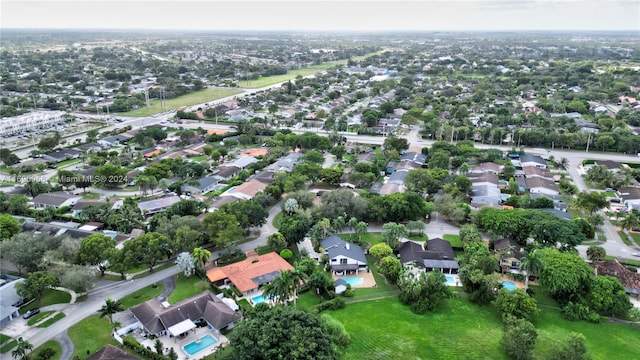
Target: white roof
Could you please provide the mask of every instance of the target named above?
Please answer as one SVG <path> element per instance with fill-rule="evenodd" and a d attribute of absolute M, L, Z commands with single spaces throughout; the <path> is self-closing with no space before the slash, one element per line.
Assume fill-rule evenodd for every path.
<path fill-rule="evenodd" d="M 223 303 L 224 303 L 230 308 L 234 311 L 238 311 L 239 309 L 239 307 L 234 300 L 229 298 L 224 297 L 221 299 Z"/>
<path fill-rule="evenodd" d="M 171 335 L 176 336 L 180 335 L 192 329 L 196 328 L 195 322 L 194 324 L 190 319 L 186 319 L 172 326 L 167 329 Z"/>

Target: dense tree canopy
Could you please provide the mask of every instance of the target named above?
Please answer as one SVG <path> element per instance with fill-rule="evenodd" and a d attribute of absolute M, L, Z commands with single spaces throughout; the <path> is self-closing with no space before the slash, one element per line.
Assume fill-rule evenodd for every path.
<path fill-rule="evenodd" d="M 575 254 L 567 252 L 561 252 L 555 249 L 549 248 L 536 250 L 543 265 L 543 269 L 540 272 L 540 284 L 557 300 L 563 303 L 584 295 L 588 292 L 590 286 L 594 275 L 593 269 L 579 256 Z"/>

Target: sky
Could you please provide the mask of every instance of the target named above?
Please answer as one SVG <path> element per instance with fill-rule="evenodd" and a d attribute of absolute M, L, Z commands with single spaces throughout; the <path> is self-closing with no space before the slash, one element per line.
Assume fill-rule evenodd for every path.
<path fill-rule="evenodd" d="M 640 0 L 416 0 L 402 1 L 352 0 L 341 1 L 337 0 L 314 1 L 310 0 L 282 1 L 260 0 L 198 0 L 194 1 L 138 0 L 125 1 L 81 0 L 64 1 L 54 0 L 0 0 L 0 29 L 17 28 L 112 29 L 214 30 L 329 31 L 458 31 L 569 30 L 622 30 L 640 33 Z"/>

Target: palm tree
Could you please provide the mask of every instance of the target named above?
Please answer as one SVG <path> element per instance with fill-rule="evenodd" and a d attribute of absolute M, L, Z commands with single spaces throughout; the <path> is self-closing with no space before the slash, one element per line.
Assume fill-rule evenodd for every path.
<path fill-rule="evenodd" d="M 100 317 L 108 316 L 110 322 L 113 323 L 112 315 L 115 313 L 119 312 L 124 310 L 124 309 L 120 301 L 120 300 L 109 298 L 105 299 L 105 303 L 99 311 L 100 313 Z"/>
<path fill-rule="evenodd" d="M 622 229 L 627 231 L 639 225 L 640 221 L 638 214 L 633 211 L 626 213 L 623 218 L 619 223 Z"/>
<path fill-rule="evenodd" d="M 17 347 L 13 350 L 11 354 L 13 358 L 18 358 L 22 360 L 29 360 L 28 353 L 33 349 L 33 345 L 27 341 L 22 339 L 21 338 L 18 342 Z"/>
<path fill-rule="evenodd" d="M 541 269 L 542 269 L 543 265 L 540 259 L 537 254 L 536 250 L 528 252 L 524 253 L 520 261 L 520 269 L 524 272 L 525 278 L 524 288 L 526 292 L 528 288 L 529 273 L 538 274 Z"/>
<path fill-rule="evenodd" d="M 285 304 L 291 296 L 293 296 L 294 302 L 294 306 L 296 306 L 297 294 L 298 289 L 307 279 L 306 274 L 293 270 L 283 270 L 279 277 L 274 279 L 272 282 L 265 286 L 265 294 L 267 298 L 274 299 L 275 302 Z"/>
<path fill-rule="evenodd" d="M 193 250 L 192 255 L 197 264 L 200 265 L 201 263 L 203 269 L 205 268 L 206 264 L 210 259 L 211 255 L 210 251 L 200 247 L 198 247 Z"/>

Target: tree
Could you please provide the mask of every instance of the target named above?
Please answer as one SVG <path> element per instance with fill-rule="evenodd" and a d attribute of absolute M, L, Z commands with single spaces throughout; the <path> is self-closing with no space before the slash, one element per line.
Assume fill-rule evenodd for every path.
<path fill-rule="evenodd" d="M 362 221 L 360 221 L 356 224 L 355 229 L 355 233 L 357 237 L 359 242 L 363 241 L 362 240 L 362 237 L 367 234 L 368 228 L 368 224 Z"/>
<path fill-rule="evenodd" d="M 323 164 L 325 160 L 324 155 L 320 152 L 316 150 L 310 150 L 305 153 L 305 154 L 302 159 L 305 162 L 310 162 L 316 164 L 321 165 Z"/>
<path fill-rule="evenodd" d="M 502 341 L 504 347 L 507 354 L 511 359 L 520 360 L 524 360 L 531 359 L 537 337 L 537 333 L 533 325 L 527 320 L 507 316 L 507 319 L 504 320 L 504 331 Z"/>
<path fill-rule="evenodd" d="M 460 227 L 459 235 L 460 239 L 463 244 L 465 243 L 477 241 L 481 241 L 483 239 L 482 238 L 481 234 L 477 228 L 474 224 L 466 224 Z"/>
<path fill-rule="evenodd" d="M 111 324 L 113 321 L 112 316 L 113 314 L 124 310 L 124 308 L 119 300 L 111 298 L 107 298 L 106 300 L 105 298 L 105 304 L 103 305 L 99 311 L 100 315 L 101 318 L 105 316 L 107 316 Z"/>
<path fill-rule="evenodd" d="M 428 273 L 421 272 L 417 278 L 412 272 L 406 272 L 400 279 L 399 283 L 401 290 L 399 297 L 402 303 L 409 306 L 414 313 L 421 314 L 434 310 L 440 306 L 447 298 L 451 297 L 451 293 L 447 285 L 445 276 L 439 271 L 433 271 Z"/>
<path fill-rule="evenodd" d="M 344 228 L 345 228 L 346 224 L 345 218 L 342 216 L 337 216 L 333 221 L 332 226 L 333 230 L 337 233 L 341 233 Z"/>
<path fill-rule="evenodd" d="M 609 276 L 597 276 L 591 285 L 589 296 L 589 302 L 593 310 L 601 314 L 606 315 L 621 317 L 627 314 L 629 310 L 633 307 L 625 291 L 625 289 L 617 278 Z"/>
<path fill-rule="evenodd" d="M 181 252 L 177 257 L 175 263 L 179 270 L 181 270 L 184 274 L 188 279 L 191 275 L 195 267 L 195 262 L 193 256 L 187 252 Z"/>
<path fill-rule="evenodd" d="M 373 245 L 369 250 L 369 254 L 375 258 L 378 261 L 387 256 L 389 256 L 393 254 L 393 252 L 392 248 L 388 245 L 384 243 L 380 243 Z"/>
<path fill-rule="evenodd" d="M 633 229 L 631 228 L 637 227 L 640 223 L 640 218 L 637 213 L 638 212 L 632 211 L 627 213 L 626 213 L 619 223 L 622 229 L 627 230 L 627 231 Z"/>
<path fill-rule="evenodd" d="M 99 186 L 111 187 L 116 187 L 124 184 L 128 181 L 126 176 L 127 170 L 124 168 L 111 164 L 107 164 L 95 168 L 93 177 L 95 184 Z"/>
<path fill-rule="evenodd" d="M 587 354 L 586 340 L 585 336 L 580 333 L 571 332 L 569 335 L 567 340 L 563 341 L 561 347 L 555 350 L 555 351 L 551 356 L 551 360 L 589 360 L 592 358 Z"/>
<path fill-rule="evenodd" d="M 334 219 L 339 216 L 343 216 L 361 218 L 366 214 L 367 208 L 367 201 L 362 197 L 355 194 L 352 190 L 346 189 L 337 189 L 323 194 L 322 198 L 322 203 L 319 210 L 320 215 L 329 219 Z"/>
<path fill-rule="evenodd" d="M 578 193 L 577 197 L 574 204 L 577 208 L 582 209 L 586 211 L 591 215 L 596 212 L 600 210 L 609 206 L 609 203 L 606 197 L 606 193 L 593 191 L 591 192 L 582 192 Z"/>
<path fill-rule="evenodd" d="M 386 256 L 380 260 L 379 272 L 384 276 L 385 276 L 386 280 L 393 284 L 397 283 L 398 280 L 402 271 L 402 264 L 398 258 L 394 256 Z"/>
<path fill-rule="evenodd" d="M 193 259 L 197 265 L 200 269 L 204 269 L 206 265 L 209 261 L 211 257 L 211 253 L 209 250 L 199 247 L 193 249 L 193 251 L 191 255 Z"/>
<path fill-rule="evenodd" d="M 59 282 L 53 275 L 43 271 L 37 271 L 29 274 L 25 280 L 16 284 L 15 287 L 18 295 L 25 299 L 36 299 L 39 301 L 44 292 L 48 289 L 52 287 L 58 286 Z"/>
<path fill-rule="evenodd" d="M 516 289 L 512 291 L 502 287 L 497 293 L 495 300 L 492 303 L 503 317 L 507 315 L 513 316 L 517 318 L 524 319 L 530 321 L 539 313 L 537 302 L 534 298 L 529 296 L 524 290 Z"/>
<path fill-rule="evenodd" d="M 267 237 L 267 245 L 268 245 L 275 251 L 279 253 L 282 250 L 287 247 L 287 241 L 283 235 L 281 233 L 277 232 L 272 234 Z"/>
<path fill-rule="evenodd" d="M 288 360 L 309 358 L 310 349 L 313 349 L 313 359 L 320 360 L 334 360 L 338 358 L 332 346 L 331 337 L 325 325 L 315 316 L 305 311 L 287 307 L 278 307 L 270 308 L 260 307 L 255 309 L 253 314 L 238 325 L 230 335 L 229 339 L 234 348 L 234 358 L 241 360 L 258 360 L 277 359 Z"/>
<path fill-rule="evenodd" d="M 129 257 L 136 265 L 141 264 L 146 264 L 149 268 L 150 272 L 153 272 L 154 267 L 160 259 L 162 259 L 165 254 L 165 250 L 169 243 L 169 239 L 165 236 L 156 232 L 150 232 L 125 242 L 123 248 L 126 257 Z"/>
<path fill-rule="evenodd" d="M 298 260 L 294 263 L 294 267 L 297 271 L 306 275 L 306 276 L 310 276 L 314 271 L 317 264 L 316 260 L 312 259 L 308 257 L 302 257 L 302 258 Z"/>
<path fill-rule="evenodd" d="M 330 274 L 326 272 L 322 271 L 314 271 L 310 276 L 307 282 L 307 286 L 311 288 L 316 288 L 316 294 L 324 293 L 328 293 L 329 290 L 334 288 L 334 281 Z"/>
<path fill-rule="evenodd" d="M 385 138 L 383 146 L 384 146 L 385 150 L 395 150 L 399 153 L 409 148 L 409 145 L 407 139 L 403 138 L 399 138 L 394 135 L 390 135 Z"/>
<path fill-rule="evenodd" d="M 606 250 L 602 247 L 594 245 L 588 247 L 586 254 L 588 259 L 593 262 L 596 261 L 602 261 L 605 259 L 606 255 Z"/>
<path fill-rule="evenodd" d="M 279 230 L 286 239 L 289 246 L 293 246 L 298 243 L 302 241 L 310 229 L 310 221 L 305 215 L 301 214 L 295 214 L 292 216 L 286 216 L 281 219 L 280 224 L 280 228 Z"/>
<path fill-rule="evenodd" d="M 290 216 L 294 214 L 297 210 L 299 206 L 297 200 L 294 198 L 287 198 L 285 202 L 283 204 L 283 209 L 286 214 Z"/>
<path fill-rule="evenodd" d="M 296 305 L 297 295 L 297 291 L 308 277 L 303 273 L 293 270 L 282 270 L 279 277 L 278 277 L 265 286 L 265 297 L 272 299 L 277 303 L 286 304 L 293 295 L 294 306 Z"/>
<path fill-rule="evenodd" d="M 160 339 L 156 339 L 156 340 L 154 343 L 154 348 L 157 354 L 163 355 L 164 351 L 164 345 Z"/>
<path fill-rule="evenodd" d="M 20 225 L 11 215 L 7 214 L 0 214 L 0 240 L 3 240 L 11 238 L 15 234 L 19 233 L 21 229 Z"/>
<path fill-rule="evenodd" d="M 521 258 L 520 265 L 520 270 L 523 271 L 525 279 L 524 288 L 526 292 L 528 289 L 529 274 L 538 274 L 543 267 L 543 265 L 536 251 L 537 250 L 533 250 L 522 254 L 525 255 Z"/>
<path fill-rule="evenodd" d="M 540 274 L 540 283 L 549 293 L 554 298 L 562 303 L 575 299 L 587 293 L 594 274 L 590 266 L 581 258 L 576 254 L 565 252 L 561 252 L 555 249 L 546 248 L 537 250 L 540 259 L 544 266 Z"/>
<path fill-rule="evenodd" d="M 27 360 L 29 359 L 28 354 L 32 349 L 33 351 L 33 345 L 26 340 L 20 338 L 15 349 L 11 352 L 12 357 L 18 359 L 23 360 Z"/>
<path fill-rule="evenodd" d="M 96 233 L 94 233 L 82 240 L 77 255 L 79 264 L 88 264 L 97 267 L 103 277 L 108 265 L 108 256 L 110 249 L 115 247 L 116 241 L 109 236 Z"/>
<path fill-rule="evenodd" d="M 419 230 L 419 233 L 422 234 L 426 226 L 424 222 L 419 220 L 412 220 L 407 223 L 406 227 L 410 235 L 412 232 L 412 230 Z"/>
<path fill-rule="evenodd" d="M 221 211 L 216 211 L 211 213 L 206 214 L 203 220 L 202 224 L 210 242 L 214 243 L 216 246 L 221 247 L 228 243 L 239 240 L 242 236 L 242 231 L 238 225 L 238 221 L 235 215 L 225 213 Z"/>
<path fill-rule="evenodd" d="M 495 297 L 495 289 L 499 287 L 500 280 L 500 276 L 496 274 L 486 274 L 480 269 L 474 269 L 469 266 L 464 266 L 460 272 L 460 281 L 462 282 L 464 290 L 469 294 L 469 300 L 478 304 L 489 304 Z"/>
<path fill-rule="evenodd" d="M 392 222 L 390 223 L 385 223 L 382 228 L 382 236 L 386 243 L 386 244 L 395 249 L 399 245 L 399 241 L 400 237 L 403 237 L 408 235 L 406 228 L 403 224 L 399 224 Z"/>

